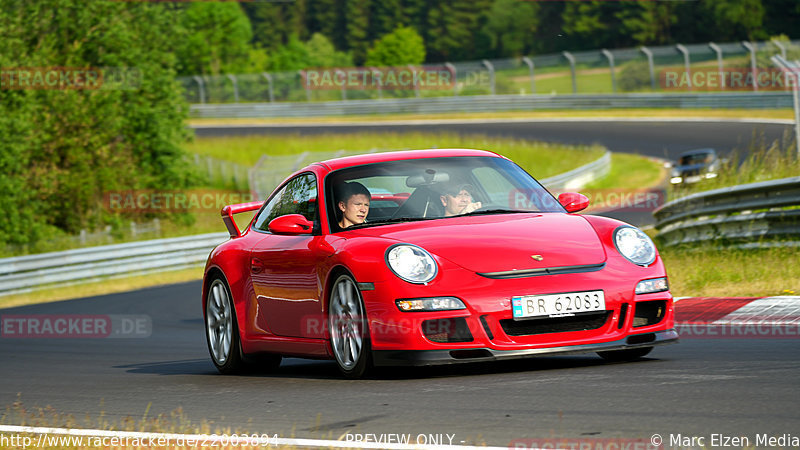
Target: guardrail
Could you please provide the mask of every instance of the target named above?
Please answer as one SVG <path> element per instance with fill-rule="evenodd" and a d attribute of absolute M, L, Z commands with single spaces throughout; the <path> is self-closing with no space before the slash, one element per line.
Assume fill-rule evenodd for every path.
<path fill-rule="evenodd" d="M 323 102 L 299 102 L 232 104 L 194 104 L 190 106 L 190 114 L 197 118 L 263 118 L 316 117 L 346 115 L 362 115 L 404 113 L 428 114 L 450 112 L 489 112 L 531 110 L 576 109 L 657 108 L 743 108 L 748 109 L 791 108 L 793 103 L 791 92 L 748 92 L 742 93 L 686 94 L 627 94 L 605 95 L 509 95 L 417 98 L 333 101 Z"/>
<path fill-rule="evenodd" d="M 581 188 L 590 182 L 607 174 L 611 167 L 611 151 L 606 151 L 604 155 L 598 159 L 585 165 L 559 175 L 539 180 L 548 190 L 552 191 L 573 190 Z"/>
<path fill-rule="evenodd" d="M 800 176 L 782 179 L 760 182 L 702 192 L 669 202 L 654 211 L 659 240 L 666 246 L 723 239 L 733 242 L 750 242 L 759 241 L 764 238 L 783 238 L 800 241 L 800 209 L 784 209 L 788 207 L 800 207 Z"/>
<path fill-rule="evenodd" d="M 175 270 L 198 265 L 205 262 L 210 252 L 215 246 L 229 238 L 228 233 L 212 233 L 202 235 L 135 242 L 0 259 L 0 296 L 9 294 L 26 292 L 50 285 L 60 285 L 122 275 L 168 270 Z"/>

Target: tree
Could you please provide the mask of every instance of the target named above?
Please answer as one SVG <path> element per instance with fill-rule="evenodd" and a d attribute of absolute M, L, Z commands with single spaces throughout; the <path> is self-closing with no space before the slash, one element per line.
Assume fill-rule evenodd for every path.
<path fill-rule="evenodd" d="M 0 243 L 29 244 L 57 232 L 72 232 L 106 223 L 113 223 L 119 218 L 102 207 L 103 194 L 110 191 L 137 189 L 173 190 L 188 186 L 193 181 L 180 145 L 187 136 L 184 123 L 188 110 L 176 79 L 174 45 L 180 38 L 181 10 L 173 5 L 65 0 L 40 0 L 36 2 L 0 0 L 0 36 L 5 46 L 0 56 L 0 67 L 14 67 L 18 74 L 69 67 L 87 74 L 94 68 L 111 67 L 118 70 L 102 70 L 107 75 L 115 72 L 129 75 L 118 83 L 106 77 L 86 90 L 42 89 L 43 85 L 29 84 L 23 89 L 0 89 L 0 190 Z"/>
<path fill-rule="evenodd" d="M 631 6 L 626 2 L 612 2 L 592 0 L 591 1 L 573 2 L 567 3 L 562 15 L 563 23 L 563 29 L 569 49 L 573 50 L 594 49 L 607 47 L 612 48 L 632 45 L 633 41 L 630 36 L 623 32 L 623 24 L 620 18 L 621 13 Z"/>
<path fill-rule="evenodd" d="M 360 65 L 365 60 L 367 49 L 369 46 L 369 36 L 368 38 L 369 22 L 370 0 L 346 0 L 346 33 L 347 45 L 345 49 L 350 50 L 356 63 Z"/>
<path fill-rule="evenodd" d="M 305 43 L 308 59 L 306 67 L 346 67 L 353 66 L 353 59 L 350 54 L 336 50 L 333 45 L 325 36 L 320 33 L 314 33 L 311 38 Z"/>
<path fill-rule="evenodd" d="M 475 58 L 477 48 L 476 44 L 486 20 L 486 15 L 492 0 L 442 0 L 431 5 L 427 13 L 427 22 L 423 36 L 425 40 L 429 57 L 434 61 L 461 60 Z"/>
<path fill-rule="evenodd" d="M 517 0 L 495 0 L 489 13 L 488 19 L 483 31 L 490 37 L 493 57 L 520 56 L 532 52 L 532 44 L 538 23 L 538 4 L 531 2 L 521 2 Z"/>
<path fill-rule="evenodd" d="M 180 65 L 179 72 L 183 75 L 234 73 L 246 71 L 249 66 L 248 58 L 251 48 L 250 43 L 253 37 L 250 22 L 238 3 L 212 2 L 196 2 L 188 5 L 182 15 L 180 24 L 186 33 L 179 41 L 178 54 Z"/>
<path fill-rule="evenodd" d="M 761 0 L 715 0 L 711 3 L 706 3 L 711 10 L 715 18 L 719 30 L 726 31 L 733 38 L 742 38 L 741 33 L 745 34 L 748 40 L 761 39 L 767 37 L 763 29 L 763 25 L 765 10 Z"/>
<path fill-rule="evenodd" d="M 309 67 L 309 54 L 308 49 L 304 43 L 295 35 L 290 37 L 288 43 L 274 51 L 270 54 L 268 64 L 269 70 L 274 71 L 295 71 Z"/>
<path fill-rule="evenodd" d="M 274 3 L 270 2 L 253 2 L 243 3 L 242 6 L 247 13 L 252 25 L 253 35 L 253 44 L 268 51 L 272 51 L 288 43 L 290 37 L 294 35 L 305 40 L 309 34 L 306 24 L 306 0 L 295 0 L 291 2 Z"/>
<path fill-rule="evenodd" d="M 373 47 L 369 50 L 365 64 L 368 66 L 401 66 L 411 64 L 417 65 L 425 61 L 425 46 L 421 36 L 412 27 L 399 27 L 391 33 L 386 35 L 376 42 Z"/>
<path fill-rule="evenodd" d="M 279 48 L 270 55 L 269 62 L 269 70 L 278 71 L 293 71 L 316 67 L 348 67 L 353 65 L 352 57 L 348 53 L 336 51 L 331 42 L 321 33 L 316 33 L 306 42 L 302 42 L 295 36 L 290 37 L 289 43 Z"/>
<path fill-rule="evenodd" d="M 636 2 L 617 14 L 617 17 L 622 21 L 624 30 L 633 37 L 637 44 L 648 45 L 660 45 L 670 43 L 670 28 L 678 20 L 674 10 L 673 4 L 669 2 L 662 3 L 658 2 Z"/>

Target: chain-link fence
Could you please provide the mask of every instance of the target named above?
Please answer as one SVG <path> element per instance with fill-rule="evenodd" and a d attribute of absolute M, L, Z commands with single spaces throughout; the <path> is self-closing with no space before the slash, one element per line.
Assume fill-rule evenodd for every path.
<path fill-rule="evenodd" d="M 768 41 L 762 42 L 714 43 L 571 52 L 515 58 L 395 67 L 329 68 L 282 72 L 183 77 L 179 78 L 188 101 L 193 104 L 229 103 L 312 102 L 343 100 L 383 99 L 478 95 L 521 95 L 606 94 L 636 92 L 700 92 L 789 90 L 777 77 L 762 74 L 775 69 L 769 58 L 777 54 L 789 59 L 800 57 L 800 41 Z"/>

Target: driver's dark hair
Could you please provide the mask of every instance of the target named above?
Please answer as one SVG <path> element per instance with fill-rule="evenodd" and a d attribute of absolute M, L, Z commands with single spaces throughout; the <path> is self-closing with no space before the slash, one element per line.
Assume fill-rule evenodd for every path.
<path fill-rule="evenodd" d="M 346 203 L 352 196 L 361 194 L 366 196 L 369 199 L 371 199 L 371 195 L 368 189 L 362 184 L 358 182 L 345 182 L 338 186 L 335 191 L 336 205 L 340 202 Z"/>

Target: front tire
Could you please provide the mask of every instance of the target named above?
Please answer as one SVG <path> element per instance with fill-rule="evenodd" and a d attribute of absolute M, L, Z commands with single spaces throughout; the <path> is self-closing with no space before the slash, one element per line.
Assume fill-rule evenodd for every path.
<path fill-rule="evenodd" d="M 598 355 L 604 359 L 611 362 L 620 362 L 633 361 L 641 358 L 650 353 L 653 349 L 653 347 L 642 347 L 633 349 L 610 351 L 602 352 L 598 352 Z"/>
<path fill-rule="evenodd" d="M 238 326 L 229 287 L 222 277 L 217 276 L 211 280 L 206 297 L 205 313 L 206 333 L 207 342 L 212 361 L 220 373 L 225 374 L 241 373 L 245 365 L 242 357 Z"/>
<path fill-rule="evenodd" d="M 339 369 L 345 377 L 353 379 L 360 378 L 372 368 L 372 356 L 368 325 L 362 298 L 353 278 L 348 275 L 340 275 L 331 287 L 328 314 L 331 345 Z"/>

